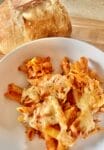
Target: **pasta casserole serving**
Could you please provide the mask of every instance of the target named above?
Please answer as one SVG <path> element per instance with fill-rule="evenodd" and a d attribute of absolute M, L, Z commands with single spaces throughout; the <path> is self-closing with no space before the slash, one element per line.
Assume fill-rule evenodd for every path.
<path fill-rule="evenodd" d="M 4 96 L 21 104 L 17 109 L 19 113 L 18 121 L 22 123 L 26 129 L 26 133 L 29 139 L 32 140 L 36 134 L 37 135 L 45 140 L 47 148 L 47 150 L 66 150 L 74 145 L 77 139 L 81 138 L 85 138 L 94 133 L 98 131 L 103 129 L 99 123 L 97 116 L 99 112 L 104 111 L 104 93 L 103 89 L 102 84 L 98 76 L 93 70 L 88 67 L 88 58 L 82 57 L 77 61 L 72 62 L 68 57 L 64 57 L 60 65 L 61 69 L 60 73 L 55 73 L 51 61 L 51 57 L 32 57 L 34 58 L 25 61 L 19 68 L 20 71 L 24 72 L 27 78 L 28 86 L 24 88 L 18 86 L 13 83 L 8 85 L 8 89 Z"/>

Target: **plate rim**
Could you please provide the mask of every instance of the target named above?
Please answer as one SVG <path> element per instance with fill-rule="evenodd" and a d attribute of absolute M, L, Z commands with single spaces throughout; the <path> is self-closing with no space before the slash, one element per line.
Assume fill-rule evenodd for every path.
<path fill-rule="evenodd" d="M 45 37 L 47 38 L 42 38 L 30 41 L 19 46 L 12 50 L 8 53 L 4 55 L 5 56 L 0 59 L 0 63 L 1 63 L 10 56 L 14 54 L 15 52 L 19 51 L 20 48 L 30 45 L 34 43 L 36 43 L 40 41 L 49 40 L 63 40 L 74 41 L 80 44 L 86 44 L 84 45 L 89 46 L 93 48 L 92 51 L 95 51 L 103 55 L 104 55 L 104 52 L 100 49 L 93 45 L 88 43 L 85 41 L 72 38 L 64 37 L 47 37 L 49 38 Z"/>

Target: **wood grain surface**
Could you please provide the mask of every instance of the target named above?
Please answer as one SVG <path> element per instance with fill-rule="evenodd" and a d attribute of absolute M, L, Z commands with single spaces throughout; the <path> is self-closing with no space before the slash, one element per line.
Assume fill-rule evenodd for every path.
<path fill-rule="evenodd" d="M 76 17 L 71 17 L 72 27 L 72 33 L 71 37 L 77 39 L 85 41 L 94 45 L 103 51 L 104 51 L 104 21 L 100 21 L 96 20 L 88 19 Z M 3 56 L 0 52 L 0 59 Z"/>
<path fill-rule="evenodd" d="M 73 28 L 72 35 L 71 37 L 77 39 L 85 41 L 90 43 L 101 49 L 103 52 L 104 50 L 104 21 L 93 20 L 91 19 L 87 19 L 76 17 L 71 17 L 72 24 Z"/>

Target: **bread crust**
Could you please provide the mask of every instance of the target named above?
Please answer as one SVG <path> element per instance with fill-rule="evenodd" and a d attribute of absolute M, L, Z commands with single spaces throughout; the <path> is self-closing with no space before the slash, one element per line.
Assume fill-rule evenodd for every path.
<path fill-rule="evenodd" d="M 19 13 L 13 9 L 13 7 L 10 0 L 5 0 L 0 6 L 0 52 L 4 54 L 8 53 L 10 51 L 23 43 L 28 41 L 29 39 L 27 37 L 24 33 L 25 33 L 25 28 L 23 24 L 24 24 L 23 20 L 20 16 L 19 18 Z"/>
<path fill-rule="evenodd" d="M 13 0 L 13 5 L 15 9 L 24 10 L 26 10 L 29 6 L 30 8 L 30 4 L 32 6 L 33 5 L 37 5 L 43 2 L 44 1 L 46 0 Z"/>

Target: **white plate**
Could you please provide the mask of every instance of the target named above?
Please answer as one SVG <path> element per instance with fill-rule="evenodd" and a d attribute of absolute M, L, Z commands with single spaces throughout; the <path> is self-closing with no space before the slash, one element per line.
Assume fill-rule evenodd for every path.
<path fill-rule="evenodd" d="M 26 59 L 35 56 L 49 56 L 51 57 L 54 64 L 54 68 L 55 68 L 57 72 L 59 69 L 59 63 L 61 59 L 65 56 L 67 56 L 74 60 L 78 60 L 81 56 L 85 56 L 88 57 L 90 61 L 89 65 L 98 71 L 98 72 L 102 77 L 104 74 L 104 53 L 99 50 L 93 46 L 92 46 L 88 44 L 77 40 L 64 38 L 44 38 L 46 39 L 42 39 L 31 42 L 18 48 L 14 51 L 10 53 L 1 60 L 0 61 L 0 150 L 9 150 L 7 149 L 14 150 L 44 150 L 45 148 L 43 141 L 36 139 L 32 142 L 28 142 L 25 137 L 24 130 L 24 129 L 21 124 L 17 122 L 17 115 L 16 110 L 17 104 L 11 101 L 5 99 L 3 95 L 6 90 L 9 83 L 13 82 L 21 86 L 25 86 L 25 79 L 22 73 L 18 72 L 17 69 L 20 64 Z M 99 133 L 85 140 L 78 141 L 74 147 L 73 146 L 72 150 L 104 150 L 104 133 Z"/>

